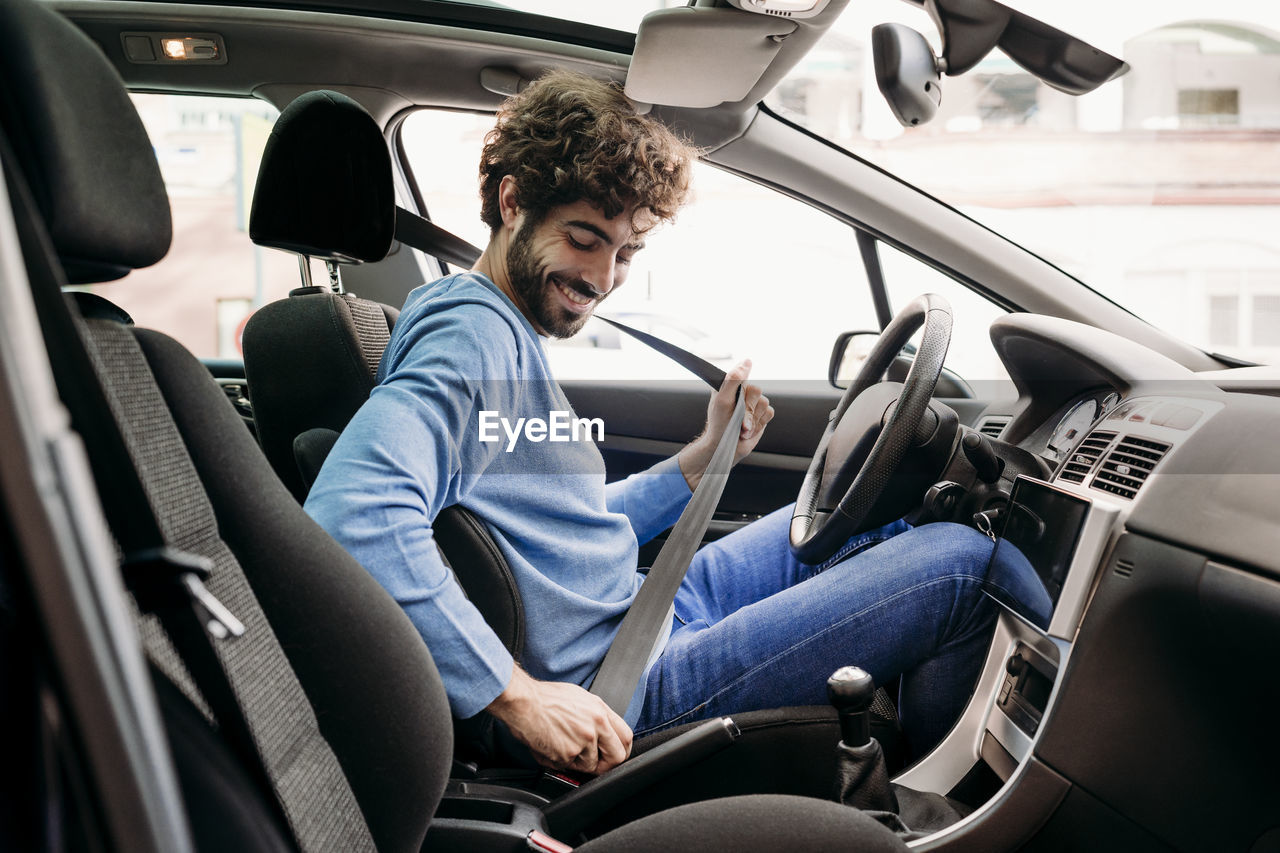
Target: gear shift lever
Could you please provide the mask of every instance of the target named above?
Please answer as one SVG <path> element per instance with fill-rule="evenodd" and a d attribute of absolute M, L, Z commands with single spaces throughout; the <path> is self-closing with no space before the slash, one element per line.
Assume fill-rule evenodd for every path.
<path fill-rule="evenodd" d="M 827 693 L 829 701 L 838 711 L 842 742 L 850 747 L 861 747 L 866 745 L 870 739 L 869 711 L 874 698 L 876 687 L 870 674 L 857 666 L 846 666 L 837 670 L 827 681 Z"/>
<path fill-rule="evenodd" d="M 841 741 L 837 746 L 837 773 L 835 797 L 838 802 L 865 810 L 897 814 L 898 802 L 889 782 L 884 755 L 880 743 L 870 736 L 869 714 L 876 688 L 871 675 L 859 667 L 845 666 L 836 671 L 827 682 L 828 699 L 839 713 Z"/>

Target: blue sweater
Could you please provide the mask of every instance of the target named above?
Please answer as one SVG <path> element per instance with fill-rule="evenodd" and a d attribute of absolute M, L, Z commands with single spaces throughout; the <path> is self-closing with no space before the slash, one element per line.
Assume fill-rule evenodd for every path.
<path fill-rule="evenodd" d="M 513 659 L 467 598 L 438 553 L 430 524 L 442 508 L 458 503 L 484 520 L 511 568 L 527 614 L 523 666 L 534 678 L 585 684 L 591 680 L 643 578 L 637 571 L 637 546 L 675 522 L 691 495 L 674 457 L 626 480 L 606 485 L 604 462 L 595 444 L 580 429 L 577 441 L 535 440 L 539 432 L 521 432 L 514 442 L 500 419 L 514 429 L 520 417 L 560 422 L 557 434 L 573 434 L 554 414 L 572 409 L 550 372 L 542 341 L 519 311 L 486 277 L 464 272 L 415 289 L 408 297 L 381 364 L 376 388 L 337 441 L 306 501 L 306 510 L 392 594 L 424 637 L 439 670 L 455 716 L 468 717 L 482 710 L 504 690 L 512 674 Z"/>

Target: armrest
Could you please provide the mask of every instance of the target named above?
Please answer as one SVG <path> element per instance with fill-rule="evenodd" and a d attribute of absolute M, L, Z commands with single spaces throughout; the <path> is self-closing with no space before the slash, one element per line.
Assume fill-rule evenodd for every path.
<path fill-rule="evenodd" d="M 730 745 L 741 734 L 730 717 L 722 717 L 705 723 L 635 758 L 630 759 L 604 775 L 594 778 L 546 806 L 543 811 L 551 835 L 557 838 L 571 838 L 614 806 L 638 792 L 669 777 L 676 772 Z"/>

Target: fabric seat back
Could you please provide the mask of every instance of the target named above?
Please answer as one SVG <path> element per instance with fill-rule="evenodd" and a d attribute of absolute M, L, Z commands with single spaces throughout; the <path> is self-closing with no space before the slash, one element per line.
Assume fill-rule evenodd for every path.
<path fill-rule="evenodd" d="M 124 326 L 94 331 L 96 359 L 105 372 L 124 376 L 134 402 L 115 409 L 148 430 L 141 444 L 164 443 L 165 455 L 142 480 L 160 525 L 204 543 L 217 557 L 206 586 L 218 590 L 222 573 L 242 571 L 256 605 L 242 605 L 249 631 L 271 638 L 285 665 L 255 672 L 252 660 L 237 674 L 274 694 L 266 710 L 284 720 L 313 716 L 379 850 L 418 851 L 446 780 L 453 747 L 447 700 L 428 650 L 399 607 L 348 554 L 311 521 L 283 487 L 208 370 L 180 344 L 159 333 Z M 160 260 L 167 250 L 171 232 L 168 200 L 151 144 L 119 77 L 95 43 L 50 8 L 32 0 L 8 0 L 0 6 L 0 77 L 11 83 L 0 103 L 0 124 L 16 155 L 5 158 L 29 189 L 31 216 L 43 239 L 23 244 L 32 284 L 54 292 L 65 276 L 78 283 L 104 282 Z M 226 798 L 193 795 L 219 787 L 206 752 L 174 750 L 193 826 L 206 828 L 238 820 L 235 799 L 261 795 L 221 781 Z M 74 335 L 45 323 L 50 353 L 72 345 Z M 323 814 L 296 837 L 326 838 Z M 199 710 L 188 706 L 187 722 L 207 726 Z M 273 689 L 272 679 L 302 686 L 300 691 Z M 287 784 L 306 786 L 309 780 L 288 770 Z M 201 849 L 217 847 L 217 839 L 201 833 Z M 77 425 L 93 449 L 84 422 Z M 211 784 L 187 786 L 193 778 Z M 99 477 L 100 491 L 112 491 Z"/>
<path fill-rule="evenodd" d="M 298 436 L 317 428 L 340 433 L 371 392 L 377 369 L 399 310 L 349 294 L 338 295 L 324 287 L 297 288 L 288 298 L 265 305 L 251 316 L 243 335 L 244 364 L 258 438 L 267 459 L 298 502 L 304 501 L 313 476 L 304 476 L 304 470 L 317 470 L 325 455 L 307 447 L 294 448 Z"/>

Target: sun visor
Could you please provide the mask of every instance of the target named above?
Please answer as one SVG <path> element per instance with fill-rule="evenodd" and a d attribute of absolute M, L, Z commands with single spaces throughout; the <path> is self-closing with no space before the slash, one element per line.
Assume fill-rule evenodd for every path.
<path fill-rule="evenodd" d="M 784 41 L 799 26 L 794 20 L 747 13 L 731 8 L 680 7 L 653 11 L 645 16 L 640 26 L 625 86 L 627 96 L 638 102 L 690 108 L 705 108 L 743 100 L 763 77 L 782 49 Z"/>

